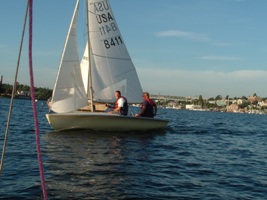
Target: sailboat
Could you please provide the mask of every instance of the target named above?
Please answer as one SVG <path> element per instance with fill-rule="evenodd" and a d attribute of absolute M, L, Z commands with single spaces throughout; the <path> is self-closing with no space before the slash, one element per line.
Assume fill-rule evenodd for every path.
<path fill-rule="evenodd" d="M 80 0 L 77 0 L 64 47 L 50 105 L 53 113 L 46 114 L 47 119 L 52 129 L 58 131 L 74 129 L 89 129 L 97 131 L 145 131 L 155 129 L 165 129 L 169 121 L 163 119 L 128 116 L 124 116 L 117 114 L 109 114 L 100 109 L 101 103 L 114 102 L 115 100 L 114 94 L 116 90 L 120 90 L 123 96 L 127 97 L 128 103 L 140 103 L 142 100 L 142 88 L 136 70 L 128 52 L 116 22 L 108 0 L 86 0 L 87 22 L 87 42 L 81 62 L 79 58 L 77 38 L 77 23 Z"/>

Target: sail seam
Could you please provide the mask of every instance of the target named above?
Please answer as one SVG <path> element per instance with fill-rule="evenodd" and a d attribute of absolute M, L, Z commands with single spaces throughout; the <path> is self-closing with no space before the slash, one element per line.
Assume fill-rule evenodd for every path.
<path fill-rule="evenodd" d="M 98 57 L 105 58 L 113 59 L 122 60 L 132 60 L 129 58 L 120 58 L 114 57 L 104 56 L 96 54 L 93 53 L 93 55 Z"/>

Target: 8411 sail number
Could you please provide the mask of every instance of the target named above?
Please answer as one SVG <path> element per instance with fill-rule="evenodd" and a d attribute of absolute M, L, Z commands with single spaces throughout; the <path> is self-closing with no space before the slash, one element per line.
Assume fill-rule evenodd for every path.
<path fill-rule="evenodd" d="M 106 48 L 107 49 L 111 48 L 112 46 L 116 46 L 122 44 L 123 44 L 123 42 L 120 36 L 116 37 L 110 38 L 103 40 L 103 41 Z"/>

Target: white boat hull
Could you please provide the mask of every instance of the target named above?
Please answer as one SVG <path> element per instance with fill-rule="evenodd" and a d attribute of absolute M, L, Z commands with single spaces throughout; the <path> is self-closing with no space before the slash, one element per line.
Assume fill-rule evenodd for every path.
<path fill-rule="evenodd" d="M 76 129 L 88 129 L 96 131 L 114 131 L 118 132 L 139 131 L 145 131 L 159 129 L 165 129 L 168 123 L 168 120 L 158 119 L 152 118 L 136 117 L 116 115 L 105 113 L 78 112 L 72 112 L 70 113 L 66 113 L 62 114 L 58 113 L 48 114 L 46 116 L 50 125 L 54 130 L 58 131 Z"/>

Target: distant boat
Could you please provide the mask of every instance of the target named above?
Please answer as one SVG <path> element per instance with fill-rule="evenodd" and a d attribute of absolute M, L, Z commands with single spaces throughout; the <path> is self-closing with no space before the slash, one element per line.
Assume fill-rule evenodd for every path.
<path fill-rule="evenodd" d="M 87 20 L 87 30 L 88 40 L 81 63 L 78 56 L 77 33 L 77 19 L 79 4 L 79 0 L 77 0 L 61 59 L 58 73 L 51 101 L 49 104 L 55 113 L 45 115 L 49 123 L 54 130 L 85 129 L 90 129 L 98 131 L 143 131 L 155 129 L 165 129 L 169 120 L 142 117 L 124 116 L 106 113 L 99 109 L 97 102 L 102 102 L 102 105 L 107 102 L 115 102 L 114 92 L 119 89 L 123 95 L 127 97 L 128 103 L 141 103 L 142 90 L 137 73 L 121 35 L 113 14 L 108 0 L 86 0 Z M 88 111 L 88 98 L 89 100 L 89 108 L 90 112 L 81 110 L 86 107 Z"/>

